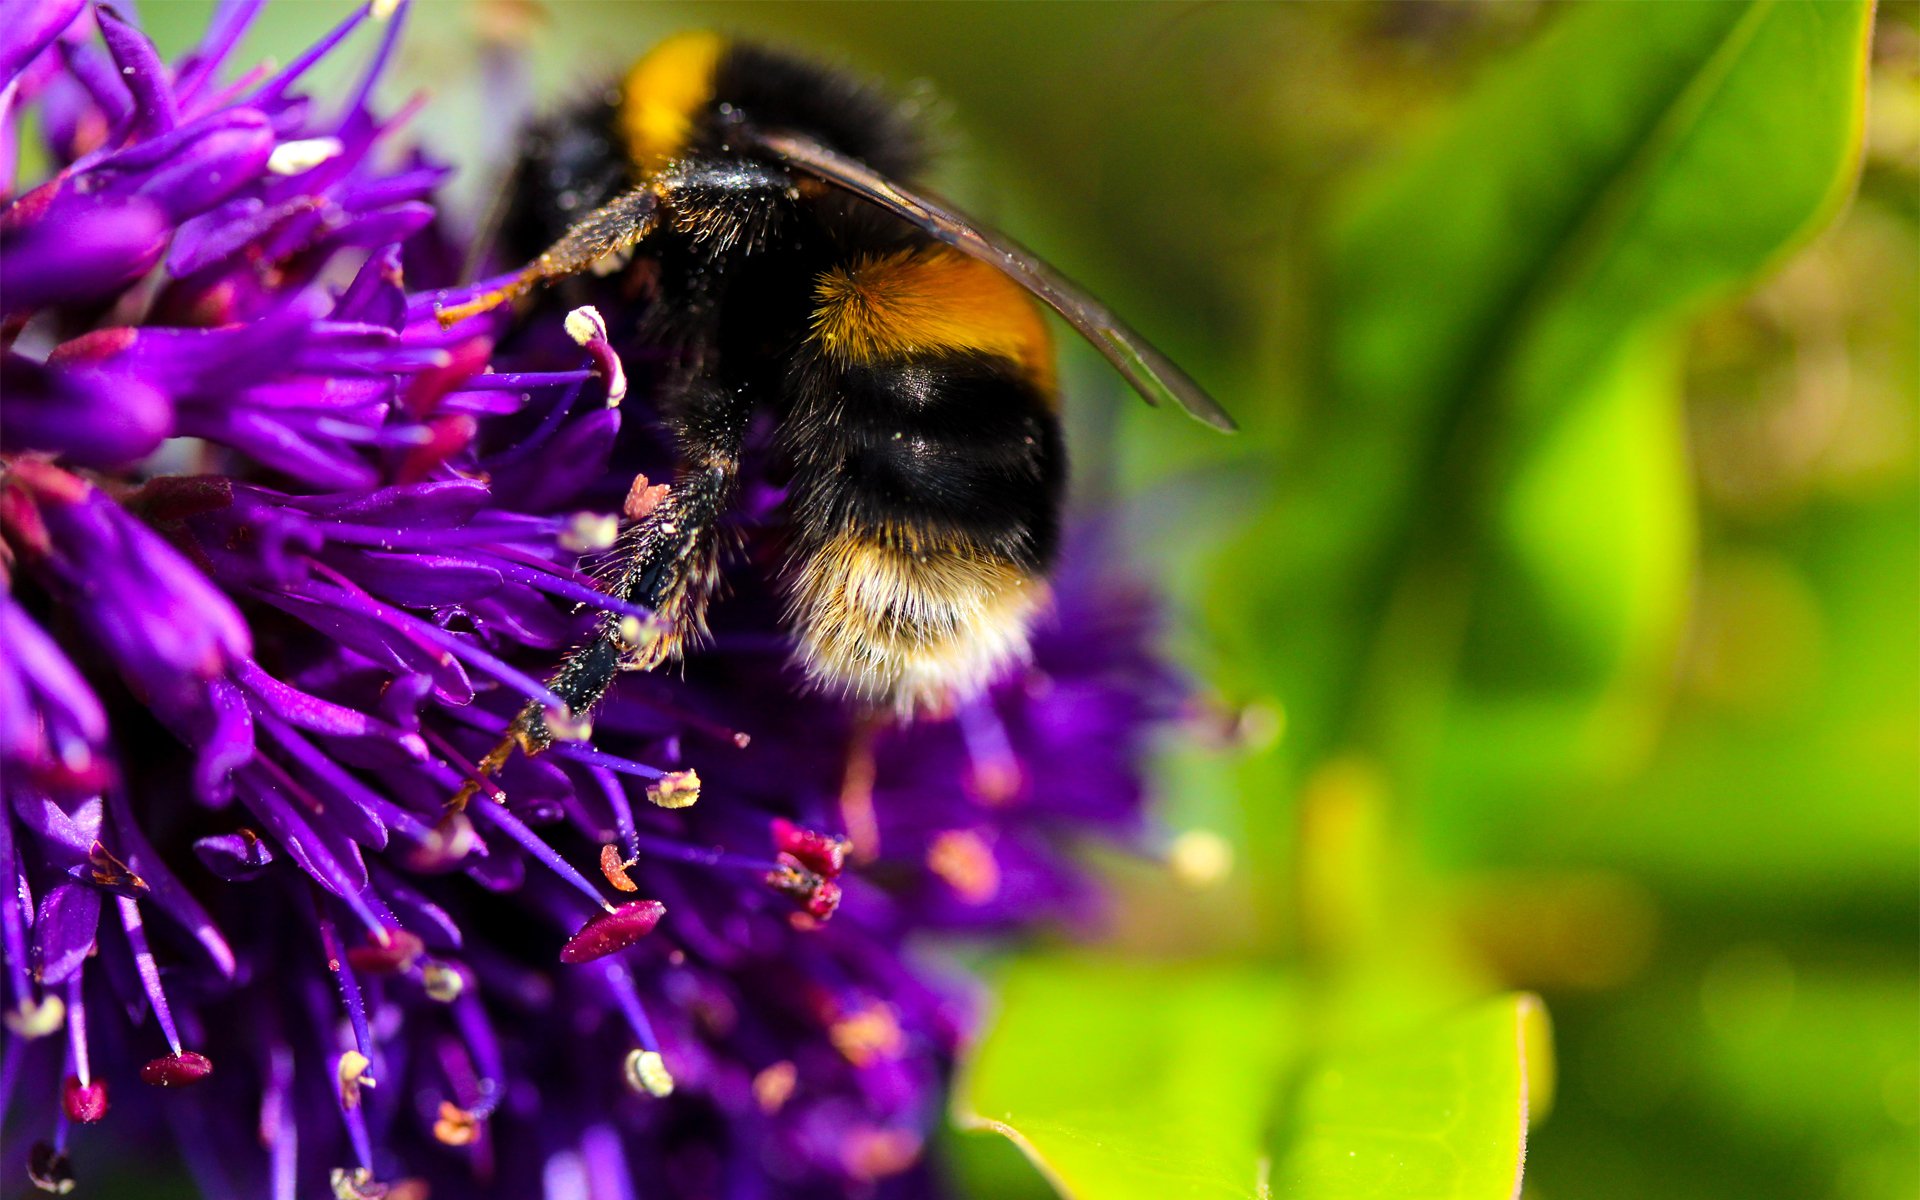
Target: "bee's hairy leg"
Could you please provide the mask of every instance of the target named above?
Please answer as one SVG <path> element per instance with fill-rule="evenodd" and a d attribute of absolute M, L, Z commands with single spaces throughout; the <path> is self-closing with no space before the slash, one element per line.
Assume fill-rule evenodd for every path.
<path fill-rule="evenodd" d="M 437 311 L 442 328 L 501 305 L 547 283 L 587 272 L 605 273 L 624 266 L 624 256 L 666 224 L 692 230 L 725 245 L 751 250 L 795 193 L 791 177 L 773 165 L 723 158 L 707 161 L 685 160 L 586 215 L 510 281 L 459 305 Z"/>
<path fill-rule="evenodd" d="M 586 216 L 506 284 L 483 293 L 460 305 L 439 309 L 435 315 L 443 328 L 515 299 L 541 285 L 586 272 L 641 243 L 659 226 L 664 189 L 658 182 L 650 182 L 628 192 Z"/>
<path fill-rule="evenodd" d="M 620 537 L 616 569 L 604 589 L 627 604 L 650 610 L 651 618 L 608 612 L 598 618 L 593 634 L 565 657 L 546 685 L 566 706 L 554 711 L 533 700 L 519 711 L 499 743 L 479 762 L 477 776 L 468 780 L 447 806 L 459 812 L 504 765 L 517 747 L 532 757 L 559 741 L 578 741 L 590 736 L 593 711 L 621 670 L 650 670 L 682 651 L 688 639 L 704 632 L 706 606 L 718 582 L 724 516 L 737 486 L 740 453 L 752 407 L 748 391 L 699 382 L 684 387 L 669 405 L 676 411 L 682 462 L 664 496 Z"/>

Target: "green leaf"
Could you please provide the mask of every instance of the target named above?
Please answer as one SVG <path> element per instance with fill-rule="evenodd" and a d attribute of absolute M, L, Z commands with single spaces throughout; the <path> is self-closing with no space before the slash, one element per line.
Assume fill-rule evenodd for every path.
<path fill-rule="evenodd" d="M 1153 966 L 1039 957 L 1014 966 L 1000 992 L 1002 1012 L 956 1092 L 956 1119 L 963 1127 L 995 1131 L 1013 1139 L 1064 1195 L 1096 1200 L 1128 1198 L 1235 1197 L 1256 1195 L 1265 1123 L 1282 1070 L 1298 1055 L 1299 990 L 1280 974 L 1253 968 L 1186 964 Z"/>
<path fill-rule="evenodd" d="M 1831 213 L 1851 182 L 1860 133 L 1868 4 L 1755 1 L 1642 6 L 1592 3 L 1571 12 L 1539 42 L 1482 84 L 1444 135 L 1426 143 L 1363 196 L 1335 232 L 1334 381 L 1355 403 L 1417 412 L 1485 391 L 1495 368 L 1515 362 L 1521 388 L 1542 400 L 1611 351 L 1623 332 L 1760 269 Z"/>
<path fill-rule="evenodd" d="M 1290 1109 L 1278 1145 L 1271 1195 L 1321 1200 L 1504 1200 L 1519 1194 L 1529 1124 L 1549 1107 L 1553 1084 L 1550 1039 L 1543 1007 L 1535 996 L 1519 995 L 1492 1000 L 1433 1029 L 1388 1046 L 1336 1058 L 1309 1073 Z"/>
<path fill-rule="evenodd" d="M 1857 167 L 1869 4 L 1756 0 L 1683 4 L 1592 3 L 1568 9 L 1536 42 L 1492 69 L 1445 124 L 1335 203 L 1326 256 L 1325 408 L 1279 507 L 1224 569 L 1217 626 L 1243 690 L 1276 690 L 1287 705 L 1301 762 L 1355 741 L 1403 765 L 1433 751 L 1449 691 L 1426 683 L 1464 674 L 1479 695 L 1554 698 L 1562 739 L 1593 738 L 1622 687 L 1651 686 L 1683 620 L 1693 533 L 1676 392 L 1644 359 L 1705 305 L 1751 280 L 1822 224 L 1845 198 Z M 1582 514 L 1565 487 L 1539 484 L 1543 473 L 1571 462 L 1589 485 Z"/>
<path fill-rule="evenodd" d="M 1486 1003 L 1420 1034 L 1322 1058 L 1306 1035 L 1340 1024 L 1319 1019 L 1300 982 L 1274 970 L 1205 963 L 1146 965 L 1082 959 L 1036 958 L 1016 964 L 1003 984 L 1001 1015 L 972 1060 L 955 1095 L 956 1121 L 965 1128 L 996 1132 L 1013 1140 L 1063 1195 L 1089 1200 L 1286 1196 L 1306 1200 L 1375 1196 L 1443 1200 L 1508 1200 L 1522 1163 L 1526 1117 L 1543 1109 L 1552 1084 L 1544 1015 L 1531 996 Z"/>

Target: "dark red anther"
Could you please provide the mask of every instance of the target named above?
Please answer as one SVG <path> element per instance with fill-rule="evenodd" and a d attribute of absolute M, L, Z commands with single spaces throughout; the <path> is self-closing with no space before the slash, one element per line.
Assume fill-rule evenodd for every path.
<path fill-rule="evenodd" d="M 76 1076 L 68 1076 L 65 1081 L 62 1094 L 62 1106 L 68 1118 L 77 1123 L 92 1123 L 100 1121 L 106 1115 L 108 1108 L 107 1090 L 104 1081 L 98 1079 L 84 1086 Z"/>
<path fill-rule="evenodd" d="M 449 357 L 444 365 L 428 368 L 412 375 L 403 392 L 402 407 L 415 418 L 422 418 L 432 413 L 441 397 L 457 388 L 471 376 L 484 371 L 492 350 L 491 338 L 477 336 L 444 348 Z"/>
<path fill-rule="evenodd" d="M 205 1056 L 191 1050 L 151 1059 L 141 1067 L 139 1074 L 142 1081 L 148 1085 L 165 1088 L 186 1086 L 201 1081 L 213 1072 L 212 1062 Z"/>
<path fill-rule="evenodd" d="M 120 326 L 97 330 L 74 337 L 53 348 L 47 357 L 50 363 L 72 366 L 80 366 L 102 361 L 122 354 L 134 348 L 139 342 L 140 328 L 133 326 Z"/>
<path fill-rule="evenodd" d="M 374 974 L 394 974 L 407 972 L 424 951 L 424 944 L 418 936 L 403 930 L 386 929 L 384 942 L 371 933 L 366 943 L 349 948 L 346 952 L 347 961 L 354 969 Z"/>
<path fill-rule="evenodd" d="M 839 884 L 832 880 L 822 879 L 806 900 L 805 911 L 815 919 L 823 922 L 830 918 L 837 909 L 842 896 L 842 890 Z"/>
<path fill-rule="evenodd" d="M 768 885 L 797 902 L 809 917 L 822 922 L 831 917 L 840 902 L 842 890 L 839 884 L 809 869 L 791 854 L 781 853 L 776 869 L 767 873 L 764 878 Z"/>
<path fill-rule="evenodd" d="M 560 961 L 569 964 L 579 964 L 595 960 L 629 947 L 653 930 L 665 912 L 665 905 L 655 899 L 628 902 L 591 919 L 572 936 L 560 952 Z"/>
<path fill-rule="evenodd" d="M 408 450 L 395 471 L 396 478 L 402 482 L 413 482 L 425 478 L 444 462 L 466 448 L 478 434 L 478 421 L 471 415 L 463 412 L 430 418 L 425 424 L 429 432 L 427 441 Z"/>
<path fill-rule="evenodd" d="M 41 1191 L 59 1195 L 70 1194 L 74 1189 L 76 1181 L 67 1155 L 45 1142 L 36 1142 L 30 1150 L 28 1173 L 30 1181 Z"/>
<path fill-rule="evenodd" d="M 791 856 L 807 869 L 829 879 L 837 877 L 844 869 L 846 857 L 850 844 L 847 840 L 796 826 L 783 818 L 774 818 L 770 826 L 776 850 Z"/>
<path fill-rule="evenodd" d="M 35 497 L 22 486 L 0 486 L 0 535 L 4 535 L 10 548 L 16 553 L 32 559 L 44 558 L 52 552 L 52 538 Z"/>

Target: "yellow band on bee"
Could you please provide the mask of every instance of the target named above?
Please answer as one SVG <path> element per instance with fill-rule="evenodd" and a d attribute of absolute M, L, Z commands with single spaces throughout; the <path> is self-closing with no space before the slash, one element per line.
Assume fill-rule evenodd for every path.
<path fill-rule="evenodd" d="M 924 247 L 864 259 L 822 274 L 815 284 L 812 338 L 834 358 L 847 366 L 906 360 L 927 352 L 972 351 L 1010 359 L 1049 397 L 1055 386 L 1051 337 L 1034 303 L 1020 286 L 993 266 L 944 247 Z"/>
<path fill-rule="evenodd" d="M 625 76 L 617 124 L 631 162 L 642 176 L 653 174 L 684 152 L 698 112 L 712 101 L 714 73 L 727 44 L 720 35 L 705 31 L 688 31 L 669 37 L 637 61 Z"/>

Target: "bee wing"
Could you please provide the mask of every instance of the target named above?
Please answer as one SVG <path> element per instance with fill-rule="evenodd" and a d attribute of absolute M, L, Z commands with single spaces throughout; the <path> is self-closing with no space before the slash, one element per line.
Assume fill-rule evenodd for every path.
<path fill-rule="evenodd" d="M 1097 300 L 1009 238 L 978 226 L 924 193 L 913 192 L 809 138 L 781 131 L 752 131 L 752 139 L 806 173 L 841 188 L 899 216 L 944 243 L 996 267 L 1054 309 L 1100 351 L 1147 402 L 1156 405 L 1169 399 L 1194 418 L 1218 430 L 1236 431 L 1236 423 L 1195 381 Z"/>

